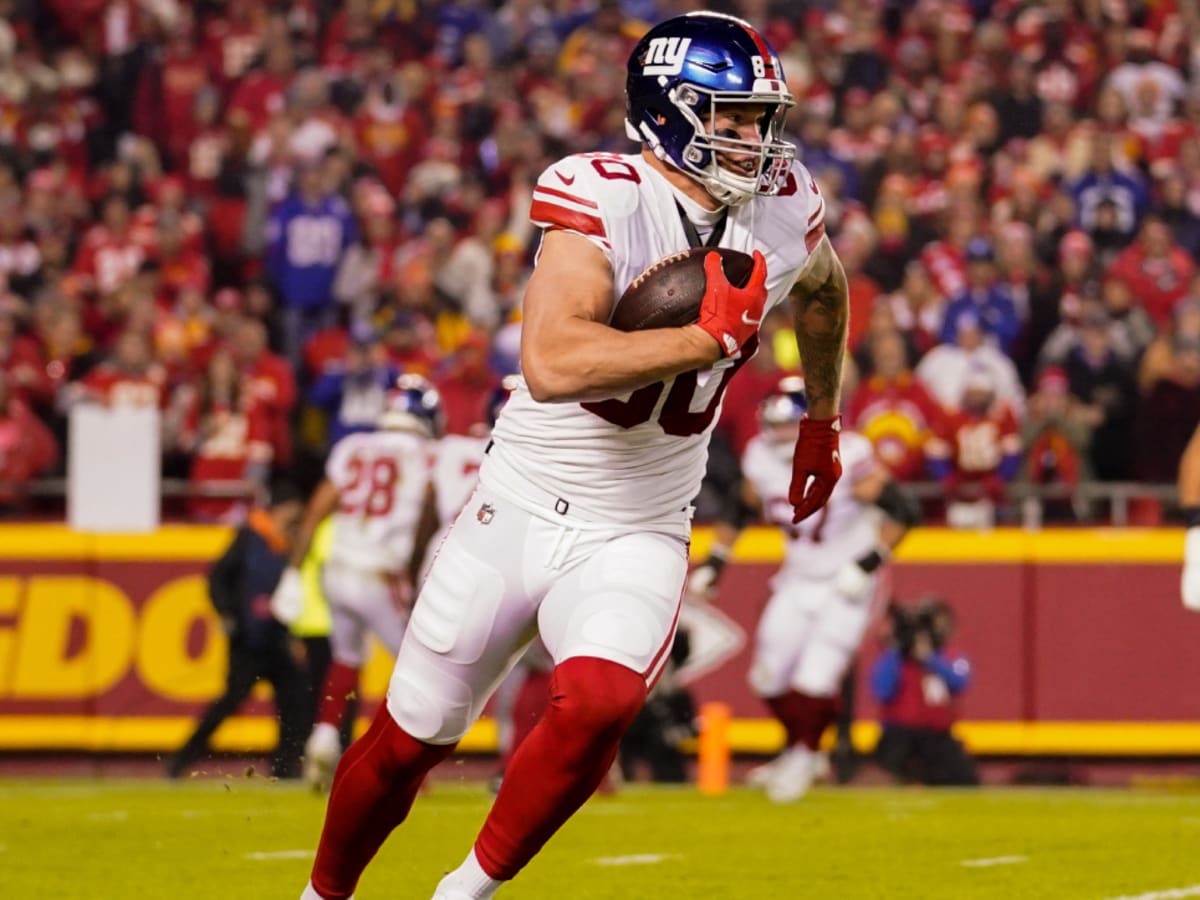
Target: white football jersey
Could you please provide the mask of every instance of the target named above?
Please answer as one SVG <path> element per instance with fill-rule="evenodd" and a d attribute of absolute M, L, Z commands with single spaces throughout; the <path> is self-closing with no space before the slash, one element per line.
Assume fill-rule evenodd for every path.
<path fill-rule="evenodd" d="M 449 434 L 442 438 L 437 445 L 433 474 L 433 482 L 437 500 L 438 525 L 445 526 L 452 522 L 467 502 L 477 482 L 479 470 L 484 459 L 489 437 Z"/>
<path fill-rule="evenodd" d="M 334 515 L 333 533 L 329 561 L 370 571 L 399 572 L 410 563 L 415 532 L 431 475 L 430 440 L 413 433 L 388 430 L 347 435 L 335 444 L 326 463 L 326 476 L 339 493 L 339 506 Z"/>
<path fill-rule="evenodd" d="M 853 492 L 856 482 L 877 470 L 878 465 L 871 442 L 859 433 L 845 431 L 840 435 L 839 446 L 843 467 L 843 475 L 823 508 L 798 525 L 792 525 L 794 509 L 788 500 L 794 445 L 791 441 L 773 442 L 760 433 L 747 444 L 742 460 L 743 476 L 748 479 L 763 503 L 766 521 L 781 525 L 788 538 L 785 559 L 777 577 L 781 581 L 793 575 L 806 579 L 831 578 L 843 564 L 861 558 L 877 546 L 882 513 L 876 506 L 858 501 Z"/>
<path fill-rule="evenodd" d="M 739 365 L 754 352 L 756 342 L 749 343 L 738 361 L 723 359 L 708 370 L 688 372 L 606 400 L 589 402 L 535 403 L 523 382 L 514 390 L 493 431 L 494 445 L 480 473 L 484 482 L 520 499 L 524 480 L 600 519 L 618 524 L 687 523 L 686 510 L 697 493 L 705 470 L 709 435 L 719 414 L 723 389 Z M 535 187 L 530 217 L 541 228 L 566 230 L 584 236 L 603 251 L 613 267 L 613 306 L 637 277 L 657 261 L 690 248 L 671 185 L 639 155 L 599 154 L 572 155 L 546 169 Z M 768 308 L 784 301 L 824 232 L 824 200 L 807 170 L 797 162 L 779 196 L 755 198 L 731 209 L 719 247 L 765 254 L 767 269 Z"/>

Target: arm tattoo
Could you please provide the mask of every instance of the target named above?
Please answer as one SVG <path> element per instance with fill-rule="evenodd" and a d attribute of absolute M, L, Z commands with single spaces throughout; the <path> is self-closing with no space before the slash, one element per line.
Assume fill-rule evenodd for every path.
<path fill-rule="evenodd" d="M 810 409 L 816 409 L 815 418 L 827 418 L 838 414 L 843 360 L 845 355 L 849 312 L 847 279 L 839 260 L 833 256 L 829 269 L 818 277 L 802 277 L 793 288 L 792 299 L 794 326 L 803 368 Z"/>

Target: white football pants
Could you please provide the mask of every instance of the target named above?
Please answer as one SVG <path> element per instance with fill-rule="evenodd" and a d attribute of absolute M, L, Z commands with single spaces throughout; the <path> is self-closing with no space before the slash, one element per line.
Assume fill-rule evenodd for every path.
<path fill-rule="evenodd" d="M 687 568 L 687 545 L 682 536 L 586 521 L 548 509 L 535 515 L 480 484 L 441 545 L 416 602 L 391 678 L 387 703 L 392 716 L 412 737 L 434 744 L 456 743 L 477 719 L 490 695 L 537 633 L 556 665 L 575 656 L 604 658 L 635 670 L 652 685 L 669 657 Z"/>
<path fill-rule="evenodd" d="M 758 623 L 749 683 L 759 697 L 779 696 L 791 689 L 813 697 L 834 697 L 864 636 L 873 606 L 869 601 L 852 602 L 835 590 L 832 580 L 805 580 L 789 578 L 785 584 L 778 585 L 769 600 Z"/>

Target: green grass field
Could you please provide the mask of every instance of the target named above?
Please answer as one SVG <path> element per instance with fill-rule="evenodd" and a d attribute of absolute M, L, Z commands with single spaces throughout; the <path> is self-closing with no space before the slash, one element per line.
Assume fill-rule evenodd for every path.
<path fill-rule="evenodd" d="M 917 789 L 818 789 L 797 806 L 779 808 L 747 789 L 707 798 L 691 790 L 635 786 L 591 801 L 500 897 L 587 900 L 594 898 L 921 898 L 1004 898 L 1008 900 L 1200 897 L 1200 793 L 1078 789 L 939 792 Z M 0 781 L 0 896 L 44 900 L 63 898 L 296 899 L 304 884 L 322 817 L 323 800 L 300 789 L 250 777 L 184 782 L 62 780 Z M 491 803 L 481 784 L 438 781 L 369 869 L 358 893 L 360 900 L 426 900 L 443 872 L 459 863 Z"/>

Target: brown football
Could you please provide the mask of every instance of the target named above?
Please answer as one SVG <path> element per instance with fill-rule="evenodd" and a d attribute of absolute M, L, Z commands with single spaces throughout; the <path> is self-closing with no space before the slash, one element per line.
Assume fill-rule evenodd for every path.
<path fill-rule="evenodd" d="M 743 287 L 748 282 L 753 265 L 751 256 L 736 250 L 721 248 L 694 248 L 667 257 L 657 262 L 636 278 L 618 301 L 610 321 L 612 327 L 624 331 L 683 326 L 697 322 L 706 286 L 704 259 L 708 252 L 717 252 L 721 257 L 726 277 L 735 287 Z"/>

